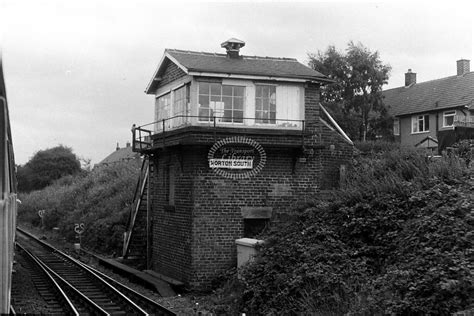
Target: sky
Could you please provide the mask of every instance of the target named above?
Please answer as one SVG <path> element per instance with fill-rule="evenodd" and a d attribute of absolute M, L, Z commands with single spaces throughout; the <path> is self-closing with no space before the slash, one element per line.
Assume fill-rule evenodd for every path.
<path fill-rule="evenodd" d="M 404 74 L 409 68 L 417 74 L 417 82 L 432 80 L 456 74 L 456 61 L 463 58 L 473 60 L 474 34 L 472 17 L 474 6 L 467 1 L 417 2 L 413 1 L 289 2 L 276 1 L 204 2 L 136 0 L 132 1 L 78 0 L 0 0 L 0 41 L 11 121 L 16 163 L 25 164 L 37 151 L 61 145 L 71 147 L 77 156 L 96 164 L 114 151 L 118 143 L 121 148 L 131 141 L 131 124 L 142 125 L 153 121 L 154 97 L 144 92 L 166 48 L 225 53 L 219 44 L 232 37 L 246 41 L 246 46 L 240 51 L 244 55 L 250 55 L 297 58 L 303 65 L 308 63 L 308 53 L 324 52 L 331 44 L 343 53 L 349 42 L 361 43 L 371 51 L 379 53 L 382 62 L 392 67 L 389 83 L 384 90 L 404 85 Z"/>

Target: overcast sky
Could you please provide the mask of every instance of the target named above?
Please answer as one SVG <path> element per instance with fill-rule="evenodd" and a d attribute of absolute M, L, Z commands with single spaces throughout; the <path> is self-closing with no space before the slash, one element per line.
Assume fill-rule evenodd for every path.
<path fill-rule="evenodd" d="M 130 128 L 132 124 L 142 125 L 153 121 L 154 97 L 143 93 L 156 68 L 165 48 L 171 48 L 211 52 L 224 52 L 219 44 L 233 36 L 246 42 L 241 54 L 250 55 L 297 58 L 302 63 L 307 64 L 307 54 L 325 50 L 331 45 L 344 52 L 349 41 L 360 42 L 372 51 L 378 51 L 383 62 L 392 66 L 388 89 L 403 85 L 405 72 L 410 68 L 417 73 L 417 81 L 422 82 L 456 74 L 456 60 L 463 58 L 473 60 L 473 6 L 466 1 L 421 2 L 331 2 L 226 2 L 196 3 L 173 1 L 96 1 L 82 0 L 76 1 L 0 0 L 0 36 L 16 160 L 17 164 L 24 164 L 38 151 L 61 144 L 72 148 L 76 155 L 98 163 L 115 149 L 117 141 L 122 148 L 131 138 Z"/>

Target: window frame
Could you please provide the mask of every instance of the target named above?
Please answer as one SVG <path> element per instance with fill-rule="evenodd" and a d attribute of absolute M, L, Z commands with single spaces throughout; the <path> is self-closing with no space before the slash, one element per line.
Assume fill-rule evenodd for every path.
<path fill-rule="evenodd" d="M 181 126 L 185 124 L 190 110 L 189 106 L 190 98 L 190 87 L 189 83 L 184 83 L 174 87 L 155 96 L 155 132 L 163 132 L 163 120 L 165 120 L 165 129 L 173 129 Z M 181 106 L 180 112 L 177 112 L 177 106 Z M 161 105 L 161 100 L 165 100 L 166 104 Z M 180 98 L 177 98 L 178 91 L 181 95 Z M 181 117 L 177 118 L 175 117 L 179 114 Z M 167 116 L 164 115 L 165 109 Z"/>
<path fill-rule="evenodd" d="M 172 104 L 171 112 L 173 120 L 172 124 L 174 128 L 184 125 L 187 121 L 186 117 L 188 116 L 189 112 L 189 105 L 190 99 L 189 97 L 190 89 L 188 84 L 184 84 L 177 87 L 172 90 L 172 97 L 171 106 Z M 178 107 L 180 111 L 178 113 Z"/>
<path fill-rule="evenodd" d="M 240 85 L 231 85 L 218 82 L 214 82 L 198 81 L 198 99 L 197 103 L 198 113 L 198 123 L 205 123 L 212 122 L 214 116 L 220 124 L 235 124 L 244 125 L 244 115 L 246 104 L 246 86 Z M 224 99 L 231 99 L 231 105 L 230 109 L 225 106 L 229 103 L 225 103 Z M 208 91 L 206 93 L 201 90 L 204 84 L 208 84 Z M 231 95 L 225 94 L 224 89 L 227 88 L 231 88 Z M 206 101 L 207 107 L 201 105 L 201 98 Z M 237 89 L 242 89 L 242 94 L 237 96 L 236 92 Z M 239 105 L 235 102 L 241 98 L 241 108 L 238 108 Z M 224 114 L 230 110 L 232 116 L 229 117 Z M 208 115 L 201 115 L 201 111 L 208 111 Z M 217 94 L 215 90 L 216 86 L 219 86 L 219 94 Z M 235 114 L 241 111 L 241 117 Z"/>
<path fill-rule="evenodd" d="M 269 84 L 255 84 L 255 123 L 265 125 L 277 125 L 277 86 Z M 263 96 L 264 88 L 269 88 L 268 92 L 268 96 Z M 258 109 L 258 104 L 260 100 L 261 105 L 261 109 Z M 274 101 L 272 105 L 272 94 L 274 94 Z M 262 89 L 259 97 L 258 89 Z M 268 104 L 264 104 L 264 101 L 268 101 Z M 262 113 L 261 117 L 256 113 Z M 274 107 L 274 111 L 272 111 L 272 106 Z M 264 118 L 264 114 L 269 114 L 267 115 Z M 268 107 L 268 110 L 264 109 Z M 273 112 L 273 117 L 271 116 Z"/>
<path fill-rule="evenodd" d="M 456 110 L 450 110 L 448 111 L 444 111 L 443 114 L 443 128 L 449 128 L 454 127 L 454 122 L 456 114 Z M 453 122 L 452 123 L 451 125 L 446 125 L 446 120 L 448 117 L 452 117 Z"/>
<path fill-rule="evenodd" d="M 172 109 L 172 90 L 165 92 L 157 96 L 156 97 L 155 119 L 155 132 L 159 132 L 163 130 L 163 125 L 162 121 L 168 119 L 169 119 Z M 162 106 L 160 104 L 160 100 L 161 100 L 165 101 L 167 98 L 167 103 Z M 168 117 L 165 118 L 164 113 L 165 108 L 168 114 Z M 161 118 L 160 116 L 161 113 Z M 168 123 L 169 125 L 169 120 Z"/>
<path fill-rule="evenodd" d="M 411 133 L 414 134 L 427 133 L 431 130 L 429 130 L 429 125 L 430 115 L 428 114 L 423 114 L 421 115 L 415 115 L 411 117 Z M 420 130 L 420 122 L 422 122 L 423 130 Z"/>
<path fill-rule="evenodd" d="M 395 119 L 394 117 L 393 128 L 393 135 L 396 136 L 400 136 L 400 119 L 396 117 Z"/>

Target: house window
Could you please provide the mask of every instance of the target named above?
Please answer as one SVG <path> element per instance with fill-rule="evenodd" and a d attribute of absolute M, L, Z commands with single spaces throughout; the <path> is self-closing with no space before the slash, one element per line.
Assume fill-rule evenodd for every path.
<path fill-rule="evenodd" d="M 400 134 L 400 122 L 399 118 L 395 118 L 393 124 L 393 133 L 395 136 L 399 136 Z"/>
<path fill-rule="evenodd" d="M 256 88 L 255 109 L 255 113 L 256 123 L 265 123 L 276 124 L 276 87 L 267 85 L 257 85 Z"/>
<path fill-rule="evenodd" d="M 199 90 L 198 94 L 199 104 L 199 121 L 206 121 L 204 122 L 212 121 L 214 117 L 218 118 L 220 122 L 224 122 L 243 123 L 243 113 L 245 88 L 240 86 L 224 85 L 217 83 L 199 82 Z"/>
<path fill-rule="evenodd" d="M 443 127 L 452 127 L 454 124 L 454 120 L 456 112 L 457 111 L 453 110 L 451 111 L 447 111 L 443 113 Z"/>
<path fill-rule="evenodd" d="M 413 116 L 412 119 L 412 133 L 416 133 L 427 132 L 429 131 L 429 115 L 420 115 L 416 116 Z"/>

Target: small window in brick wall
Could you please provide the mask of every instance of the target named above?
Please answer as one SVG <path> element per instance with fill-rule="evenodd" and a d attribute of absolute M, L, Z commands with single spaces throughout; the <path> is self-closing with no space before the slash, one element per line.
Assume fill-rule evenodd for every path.
<path fill-rule="evenodd" d="M 254 238 L 256 237 L 264 231 L 267 226 L 269 222 L 269 219 L 265 218 L 246 218 L 248 219 L 244 219 L 244 238 Z"/>
<path fill-rule="evenodd" d="M 165 199 L 165 203 L 169 206 L 174 206 L 175 204 L 175 169 L 173 165 L 166 165 L 164 168 L 164 181 Z"/>

